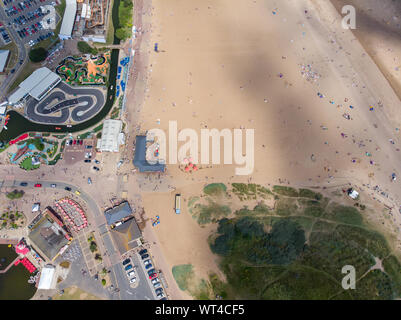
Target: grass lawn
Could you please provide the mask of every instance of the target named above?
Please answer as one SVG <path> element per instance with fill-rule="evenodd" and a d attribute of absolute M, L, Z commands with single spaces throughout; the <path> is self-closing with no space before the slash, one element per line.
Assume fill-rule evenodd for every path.
<path fill-rule="evenodd" d="M 32 170 L 36 169 L 40 167 L 40 165 L 32 165 L 32 157 L 30 156 L 28 157 L 27 157 L 20 163 L 20 167 L 23 169 L 28 170 Z"/>
<path fill-rule="evenodd" d="M 64 294 L 60 295 L 61 294 L 55 294 L 57 295 L 53 296 L 53 300 L 102 300 L 102 299 L 98 297 L 88 293 L 74 286 L 72 287 L 67 288 L 64 290 Z"/>

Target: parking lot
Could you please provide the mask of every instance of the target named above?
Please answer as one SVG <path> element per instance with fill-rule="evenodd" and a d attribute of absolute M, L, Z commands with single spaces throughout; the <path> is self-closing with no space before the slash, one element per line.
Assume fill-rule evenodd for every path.
<path fill-rule="evenodd" d="M 4 27 L 2 23 L 0 23 L 0 35 L 1 33 L 0 44 L 2 41 L 4 45 L 6 45 L 11 42 L 10 36 L 9 35 L 7 31 Z"/>
<path fill-rule="evenodd" d="M 71 138 L 66 141 L 64 152 L 64 158 L 67 165 L 71 165 L 80 161 L 84 161 L 90 164 L 96 155 L 95 148 L 95 144 L 94 146 L 95 140 L 93 139 L 75 139 Z"/>
<path fill-rule="evenodd" d="M 4 5 L 4 10 L 8 19 L 7 21 L 3 22 L 9 27 L 13 27 L 17 33 L 21 41 L 25 44 L 32 46 L 54 35 L 54 32 L 48 26 L 53 22 L 57 23 L 59 19 L 57 15 L 55 16 L 50 14 L 51 11 L 44 7 L 47 5 L 55 6 L 56 2 L 48 0 L 24 0 L 20 1 L 16 0 L 2 0 Z"/>
<path fill-rule="evenodd" d="M 126 282 L 129 283 L 132 288 L 136 288 L 138 286 L 138 282 L 142 282 L 141 287 L 148 287 L 152 293 L 154 299 L 166 300 L 163 282 L 160 277 L 160 274 L 155 265 L 150 253 L 147 249 L 143 249 L 136 253 L 128 253 L 123 256 L 123 260 L 121 263 L 121 267 L 122 271 L 126 276 Z"/>

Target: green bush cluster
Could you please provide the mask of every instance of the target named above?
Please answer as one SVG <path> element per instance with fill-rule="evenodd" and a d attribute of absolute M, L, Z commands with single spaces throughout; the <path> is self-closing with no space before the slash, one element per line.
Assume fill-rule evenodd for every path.
<path fill-rule="evenodd" d="M 95 55 L 99 52 L 96 49 L 96 48 L 91 47 L 87 42 L 83 41 L 79 41 L 77 44 L 77 47 L 80 52 L 86 54 L 90 54 Z"/>
<path fill-rule="evenodd" d="M 22 190 L 16 190 L 16 189 L 13 191 L 6 194 L 7 198 L 12 199 L 18 199 L 23 197 L 24 193 L 24 191 Z"/>

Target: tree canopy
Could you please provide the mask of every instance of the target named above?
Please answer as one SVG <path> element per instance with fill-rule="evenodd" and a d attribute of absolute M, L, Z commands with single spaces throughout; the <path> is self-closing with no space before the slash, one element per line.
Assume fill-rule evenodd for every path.
<path fill-rule="evenodd" d="M 33 62 L 40 62 L 45 60 L 47 56 L 47 51 L 45 48 L 41 47 L 37 48 L 34 48 L 29 51 L 29 59 Z"/>

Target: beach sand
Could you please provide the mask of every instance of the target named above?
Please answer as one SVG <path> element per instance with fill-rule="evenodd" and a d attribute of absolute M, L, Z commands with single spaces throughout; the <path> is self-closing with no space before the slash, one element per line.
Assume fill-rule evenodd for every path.
<path fill-rule="evenodd" d="M 180 215 L 174 213 L 174 193 L 180 193 L 188 200 L 190 196 L 201 194 L 203 186 L 212 182 L 252 182 L 266 186 L 283 183 L 298 187 L 316 186 L 325 187 L 327 192 L 353 185 L 358 187 L 365 205 L 377 210 L 377 215 L 369 217 L 373 224 L 383 225 L 383 203 L 395 208 L 385 227 L 391 232 L 397 232 L 400 224 L 398 209 L 401 190 L 390 178 L 392 171 L 400 175 L 399 129 L 401 125 L 400 100 L 383 74 L 352 32 L 341 28 L 341 17 L 329 1 L 297 0 L 237 1 L 223 0 L 215 1 L 153 0 L 151 6 L 144 11 L 143 38 L 136 60 L 141 67 L 135 87 L 129 89 L 128 108 L 140 133 L 157 127 L 168 133 L 169 121 L 177 121 L 178 129 L 191 128 L 200 133 L 201 128 L 233 129 L 246 128 L 255 130 L 255 168 L 250 176 L 235 176 L 235 165 L 201 165 L 201 171 L 186 174 L 176 165 L 167 165 L 167 172 L 160 177 L 136 174 L 136 189 L 141 192 L 143 206 L 148 218 L 159 215 L 161 223 L 152 229 L 151 223 L 146 223 L 145 234 L 154 235 L 165 258 L 166 265 L 170 272 L 174 265 L 191 263 L 200 277 L 206 278 L 209 272 L 219 272 L 217 257 L 211 253 L 206 239 L 216 226 L 201 228 L 189 214 L 185 204 Z M 308 81 L 302 74 L 302 66 L 309 66 L 320 78 Z M 371 189 L 377 185 L 390 196 L 384 198 Z M 159 52 L 153 51 L 154 43 L 158 43 Z M 393 39 L 391 44 L 400 45 L 400 40 Z M 393 245 L 400 248 L 399 236 Z M 347 120 L 342 114 L 349 114 L 351 119 Z"/>

